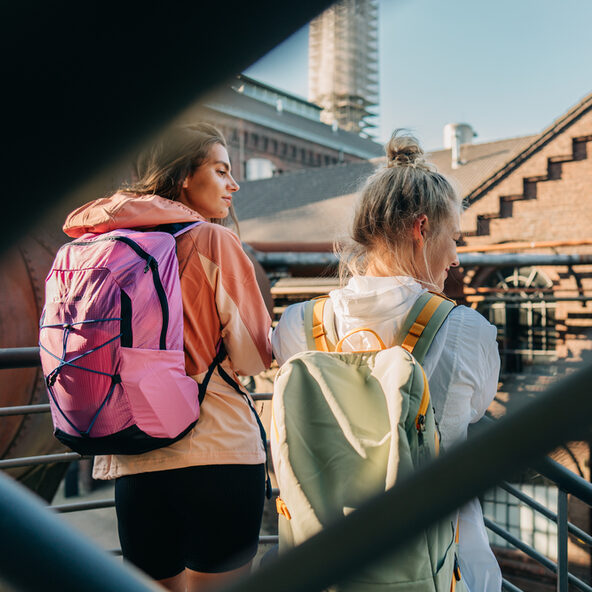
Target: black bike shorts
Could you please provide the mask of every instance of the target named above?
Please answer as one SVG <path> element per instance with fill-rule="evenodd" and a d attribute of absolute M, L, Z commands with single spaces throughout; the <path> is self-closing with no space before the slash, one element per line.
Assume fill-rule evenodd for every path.
<path fill-rule="evenodd" d="M 119 536 L 124 558 L 153 578 L 158 580 L 172 577 L 182 572 L 185 567 L 199 572 L 218 573 L 236 569 L 248 563 L 256 555 L 265 494 L 265 476 L 264 465 L 209 465 L 123 476 L 115 481 L 115 499 Z"/>

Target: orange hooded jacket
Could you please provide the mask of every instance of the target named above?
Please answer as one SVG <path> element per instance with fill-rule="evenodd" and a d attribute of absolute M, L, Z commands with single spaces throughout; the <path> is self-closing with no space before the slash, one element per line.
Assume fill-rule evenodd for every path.
<path fill-rule="evenodd" d="M 270 330 L 271 322 L 257 283 L 253 266 L 243 250 L 239 239 L 231 230 L 215 224 L 202 224 L 176 238 L 184 316 L 184 347 L 187 374 L 200 382 L 214 357 L 218 341 L 222 337 L 228 356 L 221 366 L 236 379 L 236 374 L 255 375 L 269 367 L 271 360 Z M 192 431 L 179 441 L 167 447 L 139 455 L 113 455 L 96 457 L 93 472 L 94 479 L 110 479 L 129 474 L 211 464 L 260 464 L 266 460 L 257 422 L 246 401 L 237 393 L 214 371 L 202 406 L 200 419 Z M 138 196 L 118 192 L 113 196 L 88 203 L 71 213 L 64 224 L 64 232 L 75 239 L 87 232 L 105 232 L 119 228 L 150 229 L 162 224 L 203 220 L 199 214 L 182 204 L 153 195 Z"/>

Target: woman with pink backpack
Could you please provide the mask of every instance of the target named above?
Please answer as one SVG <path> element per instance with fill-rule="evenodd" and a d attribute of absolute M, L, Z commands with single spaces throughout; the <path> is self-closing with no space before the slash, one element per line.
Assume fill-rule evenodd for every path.
<path fill-rule="evenodd" d="M 123 556 L 170 590 L 187 592 L 213 587 L 248 570 L 257 548 L 266 484 L 266 442 L 250 397 L 240 385 L 237 375 L 254 375 L 269 367 L 271 361 L 270 318 L 256 280 L 254 269 L 236 234 L 220 223 L 232 213 L 232 197 L 239 187 L 233 178 L 225 140 L 216 128 L 204 122 L 171 131 L 138 160 L 137 180 L 110 197 L 85 204 L 68 216 L 63 230 L 74 239 L 90 233 L 106 233 L 117 229 L 162 230 L 175 235 L 182 303 L 185 373 L 200 384 L 209 378 L 198 422 L 186 434 L 172 444 L 140 454 L 112 454 L 95 457 L 93 477 L 97 479 L 115 479 L 115 501 Z M 133 322 L 143 322 L 146 311 L 134 309 Z M 48 383 L 55 383 L 58 370 Z"/>

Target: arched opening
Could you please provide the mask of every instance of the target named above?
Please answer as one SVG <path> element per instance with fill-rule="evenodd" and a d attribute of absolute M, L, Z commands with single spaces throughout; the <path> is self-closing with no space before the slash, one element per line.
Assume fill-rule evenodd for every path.
<path fill-rule="evenodd" d="M 502 361 L 502 372 L 508 373 L 521 372 L 526 366 L 542 362 L 549 362 L 556 358 L 557 331 L 556 326 L 556 303 L 551 300 L 553 283 L 541 270 L 531 267 L 508 267 L 492 270 L 481 285 L 494 290 L 478 305 L 478 310 L 493 324 L 497 327 Z"/>

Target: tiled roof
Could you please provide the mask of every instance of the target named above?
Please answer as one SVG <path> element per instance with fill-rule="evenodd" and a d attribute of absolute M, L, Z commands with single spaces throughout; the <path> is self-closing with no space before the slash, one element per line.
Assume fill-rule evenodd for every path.
<path fill-rule="evenodd" d="M 434 164 L 439 172 L 457 183 L 457 189 L 464 198 L 476 187 L 508 161 L 532 142 L 538 136 L 532 135 L 479 144 L 465 144 L 461 146 L 460 153 L 462 164 L 457 169 L 452 169 L 452 159 L 451 148 L 432 152 L 428 154 L 428 160 Z"/>
<path fill-rule="evenodd" d="M 271 129 L 313 142 L 363 158 L 368 159 L 382 155 L 384 151 L 382 145 L 353 133 L 340 129 L 333 130 L 331 126 L 285 110 L 279 111 L 272 105 L 255 99 L 226 86 L 204 99 L 203 104 L 210 109 L 262 125 Z"/>
<path fill-rule="evenodd" d="M 383 157 L 362 163 L 352 163 L 298 171 L 263 180 L 244 182 L 235 197 L 235 204 L 241 225 L 241 233 L 244 241 L 274 241 L 299 242 L 332 241 L 345 233 L 352 215 L 356 192 L 375 168 L 383 164 Z M 451 150 L 439 150 L 428 154 L 428 160 L 436 165 L 437 169 L 448 177 L 455 180 L 461 195 L 465 196 L 476 186 L 526 146 L 531 144 L 536 135 L 487 143 L 466 145 L 461 147 L 461 158 L 465 164 L 456 169 L 452 169 Z"/>
<path fill-rule="evenodd" d="M 241 182 L 241 190 L 235 194 L 234 201 L 237 214 L 242 226 L 243 221 L 273 216 L 281 218 L 289 215 L 292 210 L 320 202 L 335 197 L 356 193 L 362 183 L 377 165 L 370 161 L 299 170 L 263 180 Z"/>

